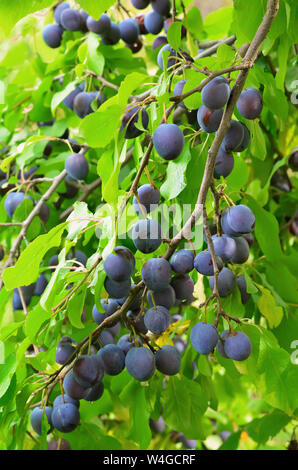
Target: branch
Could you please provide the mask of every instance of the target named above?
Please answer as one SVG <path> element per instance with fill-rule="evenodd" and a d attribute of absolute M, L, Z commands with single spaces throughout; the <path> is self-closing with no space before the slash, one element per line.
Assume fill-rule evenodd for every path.
<path fill-rule="evenodd" d="M 14 257 L 23 239 L 26 235 L 27 230 L 34 217 L 39 214 L 40 210 L 42 206 L 51 196 L 55 190 L 61 182 L 65 177 L 67 173 L 64 169 L 58 176 L 54 178 L 52 184 L 33 209 L 27 218 L 22 224 L 22 228 L 11 249 L 7 260 L 3 266 L 1 273 L 8 267 L 12 265 Z M 1 278 L 0 283 L 0 290 L 3 286 L 3 281 Z"/>

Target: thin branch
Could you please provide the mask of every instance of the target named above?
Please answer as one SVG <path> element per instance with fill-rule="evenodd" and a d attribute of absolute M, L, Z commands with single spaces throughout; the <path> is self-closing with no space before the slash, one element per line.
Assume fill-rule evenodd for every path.
<path fill-rule="evenodd" d="M 38 215 L 42 206 L 51 196 L 55 190 L 61 182 L 65 177 L 67 173 L 64 169 L 58 176 L 54 178 L 52 184 L 33 209 L 27 218 L 22 224 L 22 228 L 11 249 L 8 258 L 4 264 L 1 273 L 8 267 L 12 265 L 14 257 L 22 241 L 26 235 L 27 230 L 33 219 L 37 215 Z M 0 281 L 0 290 L 3 286 L 3 278 Z"/>

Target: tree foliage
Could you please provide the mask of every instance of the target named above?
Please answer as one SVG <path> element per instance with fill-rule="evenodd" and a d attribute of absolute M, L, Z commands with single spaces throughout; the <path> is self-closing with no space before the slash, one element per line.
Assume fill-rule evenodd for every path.
<path fill-rule="evenodd" d="M 156 35 L 142 33 L 142 18 L 138 24 L 138 42 L 129 40 L 130 26 L 124 20 L 155 11 L 157 0 L 142 11 L 131 6 L 135 2 L 110 0 L 69 2 L 81 19 L 80 31 L 62 28 L 58 46 L 48 47 L 44 27 L 54 24 L 54 1 L 0 1 L 0 181 L 0 449 L 47 449 L 50 442 L 67 439 L 72 449 L 286 449 L 296 438 L 298 400 L 297 349 L 298 345 L 297 298 L 297 92 L 297 3 L 293 0 L 234 0 L 234 5 L 211 12 L 205 19 L 191 0 L 171 1 L 171 10 L 162 20 L 168 29 Z M 73 403 L 51 409 L 66 376 L 82 388 L 79 411 Z M 114 33 L 97 34 L 85 27 L 88 14 L 98 23 L 105 12 L 114 24 L 123 24 L 120 34 L 133 44 L 127 44 Z M 216 238 L 223 233 L 233 244 L 233 258 Z M 155 225 L 158 239 L 143 240 L 137 229 L 146 232 Z M 54 413 L 54 423 L 41 411 L 47 407 Z M 151 202 L 163 209 L 144 214 Z M 248 109 L 247 98 L 255 100 L 255 110 Z M 180 225 L 179 209 L 188 212 Z M 222 88 L 219 97 L 214 96 L 219 83 Z M 176 255 L 186 248 L 185 259 Z M 123 351 L 115 345 L 121 337 Z M 156 36 L 165 36 L 157 47 Z M 139 219 L 158 219 L 161 224 Z M 237 131 L 243 134 L 235 145 Z"/>

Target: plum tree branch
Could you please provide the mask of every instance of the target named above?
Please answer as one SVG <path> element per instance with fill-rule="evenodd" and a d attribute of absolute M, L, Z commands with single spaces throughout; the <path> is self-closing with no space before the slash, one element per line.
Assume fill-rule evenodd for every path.
<path fill-rule="evenodd" d="M 37 215 L 38 215 L 42 206 L 51 196 L 55 190 L 61 182 L 65 177 L 67 173 L 64 169 L 58 176 L 54 178 L 52 183 L 49 189 L 45 193 L 35 206 L 31 212 L 22 224 L 22 228 L 13 245 L 10 251 L 8 258 L 4 264 L 2 268 L 1 273 L 2 274 L 4 270 L 8 267 L 12 265 L 14 257 L 17 251 L 18 250 L 23 239 L 26 235 L 27 230 L 33 219 Z M 3 281 L 1 278 L 0 283 L 0 290 L 3 286 Z"/>

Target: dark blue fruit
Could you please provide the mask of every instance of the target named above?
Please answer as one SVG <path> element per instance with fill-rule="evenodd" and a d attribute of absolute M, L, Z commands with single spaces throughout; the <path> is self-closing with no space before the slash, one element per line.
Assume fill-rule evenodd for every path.
<path fill-rule="evenodd" d="M 54 48 L 58 48 L 61 44 L 63 32 L 63 29 L 58 25 L 50 24 L 45 26 L 42 32 L 43 39 L 44 41 L 49 47 Z"/>
<path fill-rule="evenodd" d="M 157 420 L 150 419 L 149 421 L 150 429 L 156 433 L 163 433 L 166 427 L 166 425 L 164 420 L 161 415 Z"/>
<path fill-rule="evenodd" d="M 153 303 L 152 298 L 152 295 L 154 300 L 155 305 L 165 306 L 164 307 L 169 310 L 171 308 L 175 305 L 176 297 L 175 291 L 171 285 L 170 285 L 163 290 L 156 292 L 150 291 L 152 292 L 147 292 L 147 301 L 150 307 L 154 307 Z"/>
<path fill-rule="evenodd" d="M 183 90 L 185 85 L 187 81 L 188 80 L 181 80 L 175 84 L 173 91 L 173 95 L 174 97 L 179 96 L 183 94 Z M 184 108 L 185 110 L 186 108 L 186 107 L 183 101 L 179 103 L 179 106 Z"/>
<path fill-rule="evenodd" d="M 149 219 L 142 219 L 135 224 L 132 231 L 132 238 L 133 242 L 137 249 L 143 253 L 152 253 L 158 249 L 162 242 L 162 230 L 160 225 L 157 220 Z"/>
<path fill-rule="evenodd" d="M 213 109 L 218 109 L 223 107 L 227 102 L 229 98 L 230 94 L 230 90 L 228 82 L 222 75 L 211 80 L 203 89 L 201 95 L 203 104 L 208 108 Z"/>
<path fill-rule="evenodd" d="M 159 36 L 155 38 L 152 45 L 152 49 L 154 50 L 162 46 L 163 46 L 168 43 L 167 38 L 164 36 Z"/>
<path fill-rule="evenodd" d="M 128 44 L 133 44 L 137 42 L 140 31 L 138 23 L 135 19 L 131 18 L 128 18 L 119 23 L 119 26 L 121 38 L 121 39 Z"/>
<path fill-rule="evenodd" d="M 239 112 L 244 118 L 249 119 L 253 119 L 257 118 L 260 114 L 262 110 L 263 105 L 261 96 L 258 90 L 253 88 L 249 88 L 242 91 L 239 98 L 237 102 L 237 108 Z"/>
<path fill-rule="evenodd" d="M 125 334 L 118 340 L 117 345 L 124 353 L 126 355 L 129 350 L 135 346 L 134 340 L 132 339 L 130 334 Z M 138 346 L 142 346 L 142 342 L 139 337 L 138 339 L 137 337 L 137 342 Z"/>
<path fill-rule="evenodd" d="M 249 246 L 246 240 L 242 237 L 235 237 L 234 240 L 236 244 L 236 248 L 230 260 L 233 263 L 238 264 L 242 264 L 246 262 L 249 256 Z"/>
<path fill-rule="evenodd" d="M 48 284 L 48 280 L 46 278 L 42 273 L 38 278 L 36 282 L 35 287 L 33 294 L 33 295 L 40 296 L 42 295 Z"/>
<path fill-rule="evenodd" d="M 79 425 L 80 419 L 80 415 L 78 409 L 75 405 L 69 403 L 67 404 L 63 404 L 53 410 L 52 417 L 53 426 L 59 431 L 66 433 L 71 432 Z"/>
<path fill-rule="evenodd" d="M 25 198 L 28 199 L 33 199 L 29 196 L 24 196 L 26 195 L 22 192 L 12 192 L 7 195 L 6 198 L 4 202 L 4 206 L 8 216 L 12 217 L 15 211 L 19 205 L 23 202 Z"/>
<path fill-rule="evenodd" d="M 52 415 L 53 411 L 51 407 L 46 406 L 44 409 L 39 407 L 34 408 L 31 414 L 30 420 L 31 424 L 32 427 L 37 434 L 41 435 L 42 431 L 42 417 L 44 412 L 46 416 L 48 421 L 48 425 L 52 426 Z"/>
<path fill-rule="evenodd" d="M 112 344 L 108 344 L 101 349 L 98 354 L 103 364 L 105 373 L 113 376 L 117 375 L 121 373 L 125 366 L 125 356 L 121 348 L 116 345 Z"/>
<path fill-rule="evenodd" d="M 241 123 L 242 126 L 244 131 L 244 135 L 243 139 L 241 143 L 235 150 L 235 151 L 240 152 L 244 151 L 248 146 L 250 142 L 250 132 L 245 124 Z"/>
<path fill-rule="evenodd" d="M 173 160 L 177 158 L 181 153 L 183 149 L 184 145 L 184 136 L 181 130 L 177 125 L 173 124 L 162 124 L 158 126 L 153 135 L 153 144 L 156 151 L 160 156 L 166 160 Z"/>
<path fill-rule="evenodd" d="M 144 321 L 146 328 L 155 334 L 161 334 L 166 331 L 169 326 L 171 321 L 171 317 L 169 311 L 165 307 L 157 305 L 156 308 L 152 308 L 147 311 L 144 317 Z"/>
<path fill-rule="evenodd" d="M 179 353 L 175 347 L 170 345 L 165 345 L 156 352 L 155 356 L 156 368 L 164 374 L 169 375 L 174 375 L 178 373 L 180 369 L 181 365 L 181 358 Z"/>
<path fill-rule="evenodd" d="M 81 385 L 86 388 L 88 388 L 96 384 L 96 382 L 102 379 L 104 374 L 103 369 L 99 367 L 99 364 L 95 356 L 82 355 L 77 358 L 74 364 L 73 368 L 73 372 L 75 380 Z"/>
<path fill-rule="evenodd" d="M 246 304 L 249 300 L 251 296 L 252 295 L 247 292 L 247 285 L 245 277 L 242 275 L 240 275 L 236 280 L 237 285 L 240 291 L 241 296 L 241 300 L 242 304 Z"/>
<path fill-rule="evenodd" d="M 62 25 L 64 29 L 72 31 L 80 31 L 81 29 L 81 17 L 79 11 L 71 9 L 72 8 L 66 8 L 61 12 L 60 19 L 61 25 Z"/>
<path fill-rule="evenodd" d="M 251 353 L 252 347 L 250 340 L 247 335 L 241 332 L 235 332 L 228 335 L 225 341 L 224 345 L 224 349 L 226 354 L 229 358 L 237 361 L 241 361 L 245 360 L 249 357 Z"/>
<path fill-rule="evenodd" d="M 144 9 L 149 5 L 150 1 L 151 0 L 131 0 L 132 5 L 137 9 Z"/>
<path fill-rule="evenodd" d="M 111 27 L 111 21 L 108 15 L 104 13 L 103 13 L 97 21 L 90 16 L 89 15 L 86 21 L 87 28 L 91 31 L 97 34 L 104 34 L 109 32 Z"/>
<path fill-rule="evenodd" d="M 114 45 L 118 43 L 120 39 L 120 30 L 118 25 L 112 21 L 111 22 L 110 29 L 101 36 L 102 38 L 102 43 L 106 45 Z"/>
<path fill-rule="evenodd" d="M 107 315 L 110 315 L 116 312 L 116 311 L 119 307 L 119 304 L 116 299 L 110 299 L 110 298 L 106 300 L 105 299 L 101 299 L 101 305 L 104 309 Z"/>
<path fill-rule="evenodd" d="M 76 154 L 73 154 L 68 157 L 65 162 L 65 168 L 69 176 L 77 180 L 83 180 L 87 177 L 89 169 L 88 161 L 84 155 L 80 153 Z"/>
<path fill-rule="evenodd" d="M 129 291 L 131 287 L 131 283 L 130 279 L 118 282 L 106 277 L 105 281 L 104 282 L 104 286 L 107 292 L 112 298 L 116 298 L 125 297 L 129 294 Z"/>
<path fill-rule="evenodd" d="M 194 283 L 191 277 L 187 274 L 179 274 L 172 278 L 171 285 L 175 291 L 176 299 L 179 300 L 185 300 L 189 299 L 192 295 L 194 290 Z"/>
<path fill-rule="evenodd" d="M 194 267 L 194 254 L 192 251 L 185 249 L 181 249 L 173 254 L 170 260 L 170 264 L 174 272 L 178 274 L 184 274 L 188 273 L 192 271 Z"/>
<path fill-rule="evenodd" d="M 144 25 L 147 31 L 152 34 L 159 34 L 163 28 L 164 18 L 156 12 L 152 11 L 146 15 L 144 19 Z"/>
<path fill-rule="evenodd" d="M 228 357 L 225 352 L 224 347 L 224 343 L 230 332 L 230 330 L 224 330 L 221 334 L 218 341 L 217 346 L 217 351 L 222 357 L 227 358 L 229 358 Z"/>
<path fill-rule="evenodd" d="M 224 138 L 221 146 L 224 151 L 227 152 L 236 151 L 237 147 L 238 149 L 242 143 L 244 136 L 244 127 L 239 121 L 231 120 L 230 126 Z"/>
<path fill-rule="evenodd" d="M 134 328 L 137 333 L 141 333 L 146 334 L 148 330 L 145 325 L 144 322 L 144 315 L 138 315 L 140 314 L 140 310 L 139 309 L 135 311 L 131 310 L 128 311 L 126 317 L 129 322 Z"/>
<path fill-rule="evenodd" d="M 169 51 L 168 57 L 167 58 L 167 62 L 166 69 L 172 71 L 177 62 L 177 52 L 169 45 L 171 44 L 165 44 L 160 50 L 157 57 L 157 63 L 161 70 L 164 70 L 163 56 L 163 52 L 165 51 Z"/>
<path fill-rule="evenodd" d="M 198 109 L 197 116 L 198 123 L 203 130 L 208 133 L 212 133 L 218 130 L 223 115 L 223 111 L 221 108 L 217 109 L 210 109 L 203 105 Z"/>
<path fill-rule="evenodd" d="M 70 92 L 67 96 L 63 101 L 64 105 L 68 108 L 72 110 L 73 110 L 74 100 L 78 94 L 79 94 L 84 91 L 85 84 L 83 83 L 78 86 L 76 86 L 74 90 Z"/>
<path fill-rule="evenodd" d="M 92 402 L 98 400 L 102 395 L 104 391 L 104 386 L 102 382 L 100 381 L 92 387 L 90 388 L 88 392 L 84 398 L 85 401 Z"/>
<path fill-rule="evenodd" d="M 143 133 L 143 130 L 137 128 L 135 124 L 137 124 L 139 119 L 139 115 L 140 107 L 134 107 L 128 106 L 127 110 L 122 119 L 121 127 L 120 128 L 120 133 L 124 128 L 126 129 L 125 134 L 125 138 L 128 139 L 136 138 Z M 142 109 L 141 114 L 142 112 L 142 125 L 144 129 L 147 129 L 149 121 L 148 115 L 145 109 Z"/>
<path fill-rule="evenodd" d="M 155 369 L 155 359 L 153 354 L 150 349 L 143 347 L 132 347 L 128 352 L 125 358 L 125 363 L 127 370 L 131 376 L 140 381 L 144 381 L 148 380 L 153 376 Z"/>
<path fill-rule="evenodd" d="M 154 11 L 155 11 L 161 15 L 164 16 L 168 16 L 170 12 L 171 7 L 171 3 L 170 0 L 151 0 L 151 5 Z"/>
<path fill-rule="evenodd" d="M 57 363 L 62 365 L 63 364 L 72 356 L 75 351 L 75 345 L 74 347 L 72 338 L 68 337 L 62 337 L 59 342 L 57 346 L 56 353 L 56 361 Z"/>
<path fill-rule="evenodd" d="M 163 258 L 152 258 L 145 263 L 142 268 L 142 278 L 145 284 L 150 290 L 156 291 L 161 291 L 165 289 L 169 286 L 171 278 L 171 267 L 168 261 Z"/>
<path fill-rule="evenodd" d="M 201 354 L 208 354 L 212 352 L 217 344 L 219 338 L 217 330 L 215 326 L 211 324 L 203 322 L 198 322 L 200 323 L 195 324 L 191 331 L 190 338 L 191 343 L 195 350 Z"/>
<path fill-rule="evenodd" d="M 57 23 L 61 25 L 61 15 L 64 9 L 69 9 L 70 6 L 68 2 L 64 2 L 60 4 L 55 8 L 54 14 L 54 18 Z"/>
<path fill-rule="evenodd" d="M 234 254 L 236 250 L 236 243 L 234 238 L 230 237 L 224 234 L 220 236 L 214 235 L 212 237 L 215 254 L 221 258 L 224 263 L 229 262 L 230 262 L 231 258 Z"/>
<path fill-rule="evenodd" d="M 135 266 L 135 259 L 133 253 L 126 247 L 122 246 L 118 246 L 113 249 L 115 254 L 111 253 L 108 255 L 103 264 L 105 272 L 109 278 L 115 281 L 123 281 L 129 279 L 133 273 Z"/>
<path fill-rule="evenodd" d="M 78 408 L 80 407 L 80 403 L 79 400 L 74 399 L 66 394 L 57 396 L 54 401 L 53 404 L 53 406 L 54 408 L 59 406 L 65 403 L 70 403 L 74 405 Z"/>
<path fill-rule="evenodd" d="M 221 223 L 223 231 L 228 235 L 235 236 L 239 236 L 243 234 L 251 232 L 254 228 L 255 224 L 255 218 L 253 213 L 250 208 L 244 205 L 237 205 L 225 210 L 222 214 L 221 219 Z"/>
<path fill-rule="evenodd" d="M 106 330 L 105 330 L 101 332 L 99 336 L 99 339 L 102 346 L 105 346 L 109 344 L 114 344 L 116 343 L 112 333 L 110 331 Z"/>
<path fill-rule="evenodd" d="M 214 274 L 214 269 L 211 254 L 208 250 L 200 252 L 195 258 L 194 263 L 194 265 L 195 269 L 200 273 L 207 276 L 213 276 Z M 216 260 L 217 264 L 219 270 L 221 270 L 223 266 L 221 258 L 218 256 L 216 256 Z"/>
<path fill-rule="evenodd" d="M 140 186 L 137 191 L 138 197 L 142 207 L 142 211 L 139 205 L 137 198 L 134 195 L 133 202 L 133 207 L 136 213 L 139 214 L 145 213 L 146 214 L 152 212 L 156 208 L 160 201 L 160 193 L 157 188 L 150 184 L 145 184 Z"/>
<path fill-rule="evenodd" d="M 71 369 L 65 376 L 63 383 L 63 386 L 66 393 L 68 395 L 72 398 L 78 400 L 83 399 L 86 395 L 88 393 L 89 389 L 85 387 L 82 387 L 76 380 L 74 376 L 73 370 Z"/>
<path fill-rule="evenodd" d="M 218 180 L 221 176 L 226 177 L 232 172 L 234 165 L 234 158 L 232 154 L 233 153 L 229 153 L 225 152 L 222 148 L 220 148 L 217 155 L 215 163 L 214 172 L 214 177 Z"/>
<path fill-rule="evenodd" d="M 99 93 L 100 92 L 86 92 L 82 91 L 81 93 L 77 94 L 78 95 L 74 98 L 73 105 L 73 109 L 76 113 L 82 120 L 84 118 L 95 111 L 92 108 L 92 102 L 96 100 L 97 107 L 98 107 L 105 101 L 105 97 L 104 95 Z"/>
<path fill-rule="evenodd" d="M 67 257 L 67 260 L 76 260 L 76 261 L 84 266 L 86 266 L 88 258 L 85 253 L 79 250 L 75 250 L 73 254 L 73 251 L 70 252 Z"/>
<path fill-rule="evenodd" d="M 230 294 L 231 294 L 236 285 L 235 276 L 233 272 L 228 268 L 224 267 L 220 273 L 219 272 L 218 281 L 218 290 L 220 297 L 226 297 Z M 213 290 L 214 288 L 214 276 L 210 276 L 209 281 L 210 288 Z"/>

